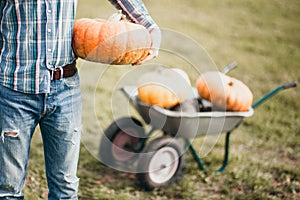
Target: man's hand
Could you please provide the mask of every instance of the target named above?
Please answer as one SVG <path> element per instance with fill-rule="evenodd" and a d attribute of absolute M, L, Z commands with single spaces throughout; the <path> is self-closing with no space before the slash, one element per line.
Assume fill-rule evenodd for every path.
<path fill-rule="evenodd" d="M 151 60 L 153 58 L 157 57 L 158 55 L 161 42 L 161 32 L 158 26 L 149 31 L 151 38 L 152 42 L 150 52 L 149 50 L 148 56 L 144 59 L 136 63 L 135 64 L 135 65 L 139 65 L 142 64 L 147 61 Z"/>

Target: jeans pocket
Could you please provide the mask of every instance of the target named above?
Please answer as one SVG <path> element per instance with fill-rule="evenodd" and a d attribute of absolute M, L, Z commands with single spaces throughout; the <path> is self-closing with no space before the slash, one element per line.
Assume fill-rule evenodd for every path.
<path fill-rule="evenodd" d="M 17 91 L 14 90 L 5 86 L 0 85 L 0 98 L 11 99 L 16 99 L 21 100 L 28 97 L 28 96 L 32 96 L 32 95 L 24 93 Z"/>
<path fill-rule="evenodd" d="M 79 87 L 80 85 L 80 80 L 79 76 L 78 71 L 71 77 L 70 77 L 63 79 L 63 81 L 64 85 L 71 88 L 72 87 Z"/>

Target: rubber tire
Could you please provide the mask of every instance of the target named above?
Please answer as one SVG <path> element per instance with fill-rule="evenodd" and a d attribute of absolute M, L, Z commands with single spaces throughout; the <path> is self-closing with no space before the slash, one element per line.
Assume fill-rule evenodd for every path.
<path fill-rule="evenodd" d="M 119 119 L 115 121 L 105 130 L 104 134 L 101 139 L 100 143 L 99 152 L 99 156 L 102 163 L 106 165 L 111 167 L 126 166 L 133 163 L 138 157 L 138 153 L 134 152 L 137 145 L 141 145 L 141 139 L 145 137 L 145 131 L 141 122 L 133 117 L 125 117 Z M 120 136 L 126 139 L 129 139 L 131 149 L 125 149 L 125 146 L 119 146 L 115 145 L 116 140 L 120 140 Z M 120 156 L 116 154 L 115 150 L 119 151 L 121 157 L 123 153 L 128 153 L 128 158 L 122 159 L 116 157 Z M 131 156 L 129 155 L 133 152 Z"/>
<path fill-rule="evenodd" d="M 160 137 L 153 140 L 148 144 L 146 146 L 142 153 L 140 155 L 138 162 L 138 169 L 137 178 L 143 188 L 150 191 L 156 188 L 160 188 L 168 185 L 173 183 L 178 180 L 182 173 L 184 166 L 183 148 L 182 148 L 180 144 L 176 139 L 169 136 L 162 136 L 164 137 Z M 173 175 L 172 176 L 162 182 L 158 182 L 154 181 L 151 177 L 151 175 L 148 169 L 151 162 L 154 157 L 159 151 L 159 150 L 163 151 L 164 149 L 168 149 L 173 151 L 173 153 L 176 152 L 178 160 L 178 165 L 176 166 L 176 170 L 169 175 Z"/>

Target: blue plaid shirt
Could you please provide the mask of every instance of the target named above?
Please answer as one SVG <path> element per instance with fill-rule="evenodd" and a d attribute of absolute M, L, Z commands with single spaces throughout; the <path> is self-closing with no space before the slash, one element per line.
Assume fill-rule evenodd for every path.
<path fill-rule="evenodd" d="M 20 92 L 37 94 L 40 93 L 48 93 L 50 89 L 50 70 L 72 63 L 76 58 L 71 47 L 73 27 L 77 4 L 77 0 L 0 0 L 0 84 Z M 150 29 L 156 25 L 148 13 L 143 3 L 139 0 L 109 0 L 116 8 L 123 11 L 131 21 L 141 24 Z"/>

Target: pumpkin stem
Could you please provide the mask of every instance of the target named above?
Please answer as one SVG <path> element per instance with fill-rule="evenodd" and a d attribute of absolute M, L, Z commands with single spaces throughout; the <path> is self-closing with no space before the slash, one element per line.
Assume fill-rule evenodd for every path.
<path fill-rule="evenodd" d="M 233 82 L 231 80 L 228 84 L 229 86 L 233 86 Z"/>
<path fill-rule="evenodd" d="M 108 19 L 108 21 L 121 21 L 126 20 L 126 16 L 123 14 L 122 15 L 122 10 L 119 10 L 118 13 L 113 13 Z"/>

